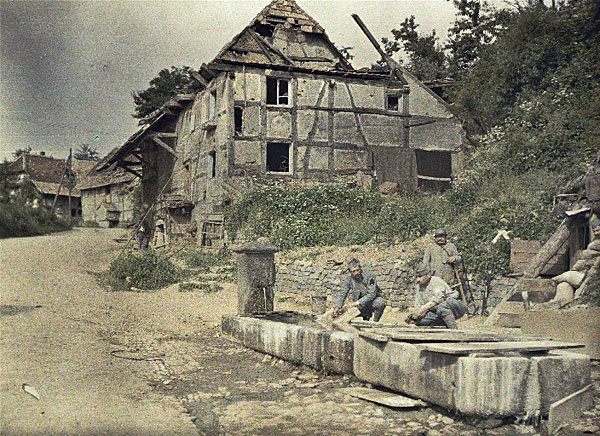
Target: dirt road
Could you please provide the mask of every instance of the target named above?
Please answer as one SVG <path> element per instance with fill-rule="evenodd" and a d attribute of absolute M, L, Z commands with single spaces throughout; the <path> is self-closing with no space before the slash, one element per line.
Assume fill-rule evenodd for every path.
<path fill-rule="evenodd" d="M 399 411 L 356 399 L 341 392 L 342 387 L 366 386 L 352 376 L 328 376 L 246 349 L 220 333 L 219 322 L 222 314 L 235 312 L 236 300 L 234 286 L 227 286 L 219 293 L 179 292 L 177 285 L 155 292 L 111 292 L 100 288 L 94 277 L 105 271 L 122 246 L 112 240 L 123 233 L 119 230 L 79 229 L 62 234 L 32 238 L 0 240 L 0 288 L 2 293 L 0 390 L 2 434 L 11 435 L 413 435 L 491 435 L 500 436 L 536 434 L 533 428 L 514 425 L 509 421 L 468 422 L 435 407 Z M 598 403 L 593 413 L 579 422 L 583 429 L 591 429 L 600 412 Z M 23 382 L 32 386 L 40 393 L 40 401 L 22 390 Z M 278 303 L 277 309 L 295 308 Z M 595 386 L 600 392 L 597 373 Z"/>
<path fill-rule="evenodd" d="M 110 355 L 114 348 L 109 338 L 123 326 L 116 324 L 121 317 L 114 314 L 127 310 L 127 296 L 102 291 L 87 270 L 94 270 L 112 256 L 117 244 L 110 239 L 123 231 L 82 229 L 49 236 L 0 240 L 0 288 L 2 293 L 1 340 L 1 374 L 2 435 L 197 435 L 197 430 L 176 400 L 152 391 L 140 375 L 144 367 Z M 24 383 L 34 387 L 40 396 L 39 401 L 21 389 Z"/>

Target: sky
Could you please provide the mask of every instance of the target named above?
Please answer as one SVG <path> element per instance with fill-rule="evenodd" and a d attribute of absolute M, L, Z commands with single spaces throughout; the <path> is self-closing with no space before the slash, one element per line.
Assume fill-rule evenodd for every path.
<path fill-rule="evenodd" d="M 35 152 L 45 151 L 47 155 L 62 158 L 85 142 L 96 148 L 102 156 L 116 146 L 123 144 L 138 128 L 138 120 L 131 116 L 134 110 L 132 92 L 148 88 L 148 83 L 163 68 L 186 65 L 196 68 L 209 61 L 268 4 L 271 0 L 233 0 L 211 1 L 207 0 L 117 1 L 101 0 L 87 1 L 16 1 L 0 0 L 0 160 L 11 159 L 14 150 L 30 147 Z M 434 30 L 443 37 L 454 20 L 455 10 L 450 0 L 329 0 L 296 0 L 300 6 L 324 27 L 331 40 L 337 45 L 354 47 L 355 58 L 352 63 L 357 68 L 369 65 L 378 59 L 377 53 L 350 17 L 357 12 L 378 40 L 387 35 L 407 17 L 414 14 L 424 33 Z"/>

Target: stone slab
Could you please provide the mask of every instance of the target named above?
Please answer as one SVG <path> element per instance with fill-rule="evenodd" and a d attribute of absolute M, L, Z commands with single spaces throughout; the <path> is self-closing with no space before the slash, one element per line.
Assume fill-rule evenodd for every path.
<path fill-rule="evenodd" d="M 494 353 L 503 352 L 526 352 L 547 351 L 555 349 L 560 349 L 583 348 L 583 344 L 548 341 L 509 341 L 504 342 L 479 342 L 457 343 L 439 343 L 423 344 L 423 348 L 429 351 L 433 352 L 457 355 L 485 352 L 490 352 Z"/>
<path fill-rule="evenodd" d="M 600 318 L 600 308 L 589 308 L 586 309 L 552 310 L 530 312 L 520 315 L 521 332 L 527 334 L 533 334 L 547 337 L 562 341 L 583 343 L 585 347 L 577 352 L 586 354 L 595 359 L 600 359 L 600 328 L 598 328 L 598 321 Z"/>
<path fill-rule="evenodd" d="M 352 374 L 353 368 L 353 335 L 343 332 L 332 331 L 288 323 L 251 317 L 233 316 L 223 316 L 221 326 L 223 332 L 238 339 L 245 346 L 260 352 L 265 353 L 299 364 L 303 364 L 322 371 L 343 374 Z"/>
<path fill-rule="evenodd" d="M 376 389 L 362 388 L 345 388 L 341 389 L 341 392 L 354 397 L 393 408 L 410 408 L 426 406 L 426 403 L 420 400 L 416 400 L 405 396 L 393 393 L 381 391 Z"/>
<path fill-rule="evenodd" d="M 413 344 L 390 341 L 386 343 L 358 336 L 354 344 L 354 373 L 361 380 L 465 414 L 486 417 L 498 417 L 521 416 L 538 409 L 547 414 L 550 403 L 564 396 L 564 389 L 579 390 L 589 383 L 589 358 L 571 353 L 553 351 L 544 356 L 488 356 L 482 355 L 464 356 L 426 351 L 427 344 Z"/>
<path fill-rule="evenodd" d="M 555 434 L 564 423 L 577 418 L 585 411 L 589 409 L 593 406 L 593 390 L 591 385 L 589 385 L 584 388 L 567 396 L 561 400 L 557 401 L 550 406 L 547 426 L 548 434 L 550 435 Z"/>

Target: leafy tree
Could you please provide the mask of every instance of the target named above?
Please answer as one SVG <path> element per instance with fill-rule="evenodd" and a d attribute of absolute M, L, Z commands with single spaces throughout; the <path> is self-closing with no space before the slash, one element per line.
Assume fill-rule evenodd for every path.
<path fill-rule="evenodd" d="M 420 34 L 417 30 L 419 25 L 415 23 L 415 17 L 411 16 L 403 21 L 398 29 L 392 29 L 393 39 L 383 38 L 382 39 L 386 53 L 391 56 L 402 49 L 408 54 L 409 61 L 406 66 L 408 70 L 421 80 L 430 80 L 439 79 L 447 77 L 447 57 L 444 51 L 444 47 L 440 44 L 434 29 L 431 34 Z"/>
<path fill-rule="evenodd" d="M 93 147 L 89 144 L 84 143 L 80 145 L 73 155 L 73 159 L 84 160 L 91 160 L 95 161 L 99 160 L 99 154 L 97 148 Z"/>
<path fill-rule="evenodd" d="M 135 106 L 135 111 L 132 117 L 142 119 L 139 124 L 145 124 L 143 119 L 159 108 L 170 99 L 179 93 L 182 93 L 192 82 L 190 74 L 191 68 L 187 66 L 179 67 L 171 66 L 170 70 L 166 68 L 160 71 L 157 76 L 149 82 L 150 86 L 146 89 L 132 93 Z"/>
<path fill-rule="evenodd" d="M 33 149 L 29 146 L 23 149 L 20 148 L 16 150 L 12 153 L 15 160 L 19 158 L 21 155 L 30 153 L 32 150 Z"/>
<path fill-rule="evenodd" d="M 506 10 L 494 10 L 486 1 L 474 0 L 452 0 L 457 10 L 457 15 L 454 24 L 448 31 L 449 43 L 445 46 L 449 53 L 449 71 L 453 77 L 457 77 L 470 68 L 479 60 L 483 49 L 494 41 L 499 34 L 505 29 L 511 14 Z"/>

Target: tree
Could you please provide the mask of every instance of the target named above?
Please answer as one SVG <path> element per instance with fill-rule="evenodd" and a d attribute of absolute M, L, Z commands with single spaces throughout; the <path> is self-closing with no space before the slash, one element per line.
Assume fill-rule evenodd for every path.
<path fill-rule="evenodd" d="M 96 148 L 93 147 L 89 144 L 85 143 L 80 145 L 73 155 L 73 159 L 84 160 L 90 160 L 95 161 L 99 160 L 99 154 Z"/>
<path fill-rule="evenodd" d="M 16 150 L 12 153 L 15 160 L 19 158 L 21 155 L 30 153 L 32 150 L 33 149 L 29 146 L 21 150 L 20 148 Z"/>
<path fill-rule="evenodd" d="M 499 34 L 506 28 L 511 14 L 506 10 L 494 10 L 486 1 L 474 0 L 452 0 L 457 10 L 457 17 L 453 25 L 448 32 L 449 42 L 446 47 L 449 52 L 449 66 L 451 74 L 456 77 L 473 66 L 480 58 L 482 50 L 494 41 Z"/>
<path fill-rule="evenodd" d="M 143 119 L 159 108 L 165 103 L 179 93 L 183 93 L 186 88 L 192 84 L 192 80 L 190 74 L 191 68 L 187 66 L 179 67 L 171 66 L 170 70 L 166 68 L 161 70 L 158 75 L 149 82 L 150 86 L 146 89 L 132 93 L 135 106 L 135 112 L 131 115 L 135 118 L 141 119 L 140 124 L 145 124 Z"/>
<path fill-rule="evenodd" d="M 437 35 L 433 30 L 431 34 L 422 34 L 417 31 L 419 25 L 415 23 L 415 17 L 411 16 L 403 21 L 398 29 L 392 29 L 393 39 L 383 38 L 384 49 L 388 55 L 392 56 L 403 48 L 409 59 L 406 68 L 420 80 L 430 80 L 439 79 L 447 77 L 447 57 L 444 51 L 444 47 L 439 43 Z"/>

